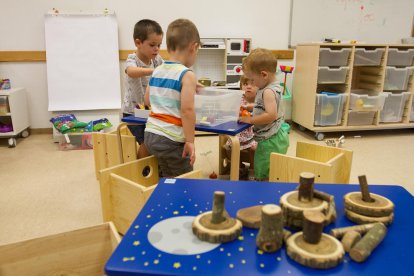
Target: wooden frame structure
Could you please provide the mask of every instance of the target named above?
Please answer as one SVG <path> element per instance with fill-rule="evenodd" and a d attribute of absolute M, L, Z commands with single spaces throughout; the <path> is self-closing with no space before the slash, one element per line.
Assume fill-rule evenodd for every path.
<path fill-rule="evenodd" d="M 276 153 L 272 153 L 270 157 L 270 168 L 269 181 L 274 182 L 298 182 L 299 176 L 302 172 L 310 172 L 315 174 L 315 183 L 340 184 L 348 184 L 349 182 L 353 152 L 350 150 L 313 144 L 304 142 L 297 142 L 296 157 Z"/>
<path fill-rule="evenodd" d="M 121 234 L 125 234 L 136 217 L 141 210 L 156 187 L 159 181 L 158 166 L 158 162 L 155 156 L 150 156 L 144 158 L 128 162 L 105 169 L 100 171 L 100 184 L 102 211 L 104 221 L 112 221 Z M 195 179 L 203 177 L 201 171 L 197 170 L 182 175 L 176 178 L 193 178 Z M 149 174 L 145 177 L 143 173 L 145 168 L 149 168 Z"/>

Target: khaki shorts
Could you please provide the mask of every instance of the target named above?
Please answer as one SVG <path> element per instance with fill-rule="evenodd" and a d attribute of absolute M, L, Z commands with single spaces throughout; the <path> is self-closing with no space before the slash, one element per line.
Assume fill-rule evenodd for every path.
<path fill-rule="evenodd" d="M 149 132 L 145 132 L 144 143 L 148 150 L 150 154 L 157 157 L 159 166 L 161 170 L 162 177 L 175 177 L 193 170 L 193 168 L 190 164 L 190 160 L 188 156 L 183 159 L 182 155 L 184 147 L 184 143 L 176 142 L 169 139 L 163 136 Z"/>
<path fill-rule="evenodd" d="M 269 138 L 265 140 L 259 141 L 255 152 L 254 161 L 254 166 L 255 178 L 258 180 L 266 180 L 269 178 L 270 154 L 273 152 L 284 154 L 286 154 L 287 150 L 289 146 L 289 138 L 288 134 L 284 129 L 280 128 L 278 132 Z"/>

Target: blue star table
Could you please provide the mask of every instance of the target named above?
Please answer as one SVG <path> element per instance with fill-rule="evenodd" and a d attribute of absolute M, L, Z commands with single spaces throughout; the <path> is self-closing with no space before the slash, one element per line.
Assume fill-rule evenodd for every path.
<path fill-rule="evenodd" d="M 205 125 L 197 124 L 195 126 L 195 130 L 219 134 L 220 136 L 220 145 L 228 139 L 230 140 L 231 144 L 231 156 L 230 160 L 231 164 L 239 164 L 240 160 L 240 144 L 239 140 L 236 135 L 251 126 L 250 124 L 235 122 L 227 122 L 214 126 Z M 124 124 L 146 124 L 148 118 L 142 118 L 131 116 L 122 118 L 122 123 L 118 127 L 118 143 L 120 147 L 119 154 L 120 152 L 120 159 L 123 164 L 122 147 L 120 129 Z M 239 180 L 239 166 L 230 166 L 230 180 Z M 219 149 L 219 158 L 220 174 L 224 170 L 222 162 L 223 158 L 224 158 L 222 150 Z"/>
<path fill-rule="evenodd" d="M 108 261 L 105 268 L 107 275 L 255 275 L 259 274 L 288 275 L 414 275 L 414 267 L 412 263 L 414 240 L 412 235 L 414 224 L 411 212 L 414 202 L 413 196 L 400 186 L 370 185 L 370 192 L 384 196 L 395 202 L 394 221 L 388 228 L 388 233 L 382 242 L 364 263 L 355 263 L 346 253 L 344 262 L 332 269 L 322 270 L 307 268 L 291 260 L 287 255 L 285 247 L 274 253 L 264 253 L 257 248 L 255 242 L 258 230 L 243 227 L 242 234 L 233 242 L 222 244 L 211 244 L 199 241 L 192 233 L 191 224 L 195 216 L 212 209 L 213 191 L 225 191 L 225 208 L 233 218 L 239 209 L 260 204 L 279 204 L 279 200 L 282 195 L 295 189 L 298 184 L 239 181 L 172 179 L 163 178 L 134 222 Z M 316 184 L 315 189 L 334 195 L 338 217 L 335 223 L 325 227 L 324 232 L 328 233 L 331 228 L 355 225 L 344 217 L 343 197 L 346 193 L 359 190 L 359 186 L 348 184 Z"/>

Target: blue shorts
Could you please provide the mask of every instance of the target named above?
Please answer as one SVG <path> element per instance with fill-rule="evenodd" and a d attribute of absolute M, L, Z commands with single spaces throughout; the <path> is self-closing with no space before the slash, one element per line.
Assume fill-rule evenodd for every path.
<path fill-rule="evenodd" d="M 144 139 L 145 125 L 127 125 L 128 128 L 133 135 L 134 137 L 135 135 L 136 140 L 139 144 L 140 146 L 144 141 Z M 126 117 L 133 116 L 132 114 L 123 113 L 123 117 Z"/>

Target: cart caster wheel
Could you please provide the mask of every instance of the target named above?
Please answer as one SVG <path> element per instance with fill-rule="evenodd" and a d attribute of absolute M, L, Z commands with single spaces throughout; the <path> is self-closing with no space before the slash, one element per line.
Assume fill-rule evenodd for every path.
<path fill-rule="evenodd" d="M 299 126 L 299 130 L 303 132 L 307 131 L 306 130 L 306 128 L 304 126 L 300 125 Z"/>
<path fill-rule="evenodd" d="M 16 146 L 17 142 L 16 144 L 16 139 L 14 138 L 9 138 L 8 141 L 9 147 L 16 147 Z"/>
<path fill-rule="evenodd" d="M 315 134 L 315 139 L 319 141 L 322 141 L 324 138 L 324 133 L 319 133 L 319 132 Z"/>
<path fill-rule="evenodd" d="M 24 132 L 23 130 L 21 134 L 22 138 L 27 138 L 29 135 L 29 131 L 28 130 L 24 130 Z"/>

